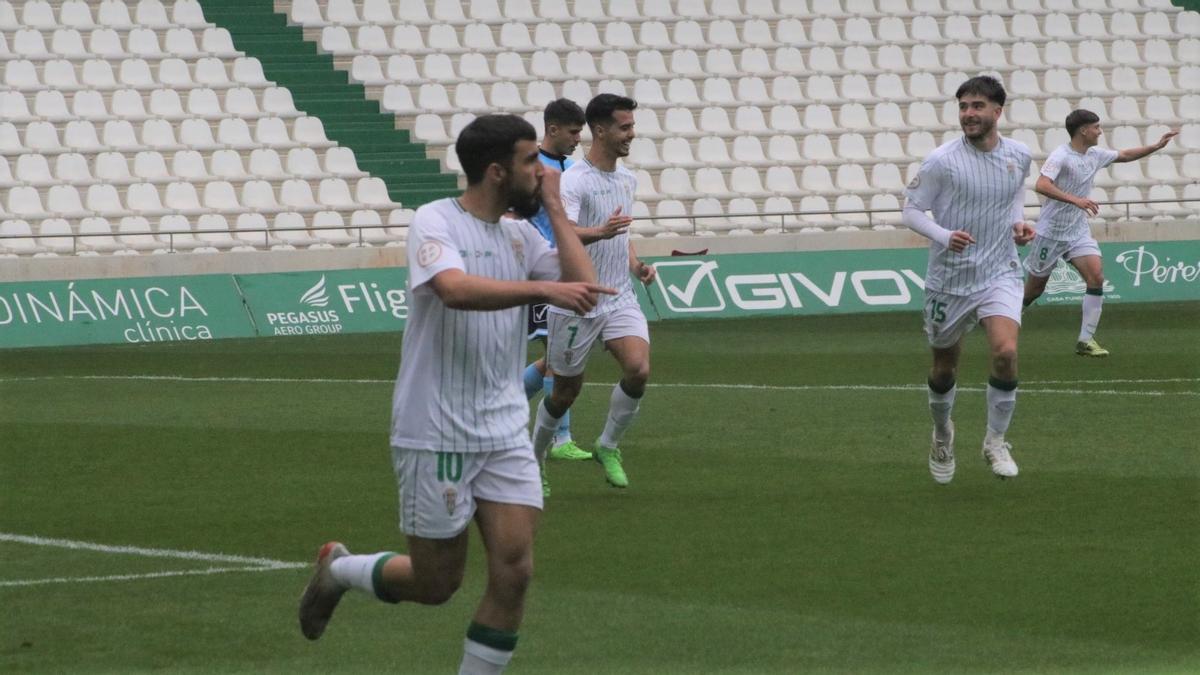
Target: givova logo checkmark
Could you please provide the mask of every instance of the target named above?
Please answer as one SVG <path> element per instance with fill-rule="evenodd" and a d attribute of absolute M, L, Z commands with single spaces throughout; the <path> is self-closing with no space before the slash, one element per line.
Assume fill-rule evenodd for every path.
<path fill-rule="evenodd" d="M 667 261 L 655 263 L 655 267 L 658 272 L 657 283 L 670 309 L 679 313 L 711 312 L 722 311 L 726 306 L 714 274 L 718 267 L 718 263 L 714 261 Z"/>

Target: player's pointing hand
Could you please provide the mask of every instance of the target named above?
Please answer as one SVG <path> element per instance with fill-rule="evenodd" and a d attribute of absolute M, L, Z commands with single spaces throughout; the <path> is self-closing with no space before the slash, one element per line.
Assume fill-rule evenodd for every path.
<path fill-rule="evenodd" d="M 573 311 L 578 314 L 584 314 L 594 308 L 600 294 L 616 295 L 617 291 L 611 288 L 592 283 L 578 282 L 553 282 L 548 285 L 545 296 L 545 301 L 557 307 Z"/>

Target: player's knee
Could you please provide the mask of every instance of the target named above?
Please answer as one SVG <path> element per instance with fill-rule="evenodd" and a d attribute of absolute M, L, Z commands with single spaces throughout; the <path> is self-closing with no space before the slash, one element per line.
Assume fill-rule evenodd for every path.
<path fill-rule="evenodd" d="M 642 391 L 648 382 L 650 374 L 650 365 L 648 359 L 626 368 L 623 374 L 623 379 L 628 386 Z"/>
<path fill-rule="evenodd" d="M 515 597 L 523 597 L 531 582 L 533 575 L 533 565 L 531 556 L 519 562 L 505 566 L 503 581 L 507 591 Z"/>
<path fill-rule="evenodd" d="M 489 567 L 491 576 L 491 584 L 506 597 L 516 600 L 523 597 L 529 587 L 529 581 L 533 579 L 533 551 L 529 550 L 529 546 L 511 546 L 497 552 Z"/>
<path fill-rule="evenodd" d="M 949 391 L 955 384 L 957 376 L 957 369 L 953 367 L 943 370 L 931 369 L 929 380 L 929 384 L 938 391 L 943 392 Z"/>
<path fill-rule="evenodd" d="M 564 411 L 572 406 L 580 391 L 580 387 L 574 381 L 564 381 L 563 376 L 557 376 L 555 385 L 550 397 L 550 399 L 557 408 Z"/>
<path fill-rule="evenodd" d="M 1011 374 L 1015 371 L 1017 362 L 1017 349 L 1015 343 L 1000 345 L 993 353 L 992 358 L 994 372 L 998 374 L 1005 375 Z"/>

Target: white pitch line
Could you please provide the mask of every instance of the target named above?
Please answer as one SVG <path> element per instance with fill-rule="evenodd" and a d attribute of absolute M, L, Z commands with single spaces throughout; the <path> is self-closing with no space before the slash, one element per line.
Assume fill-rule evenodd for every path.
<path fill-rule="evenodd" d="M 218 562 L 239 564 L 267 569 L 289 569 L 308 566 L 303 563 L 297 563 L 266 558 L 194 551 L 126 546 L 116 546 L 76 540 L 60 539 L 0 532 L 0 542 L 9 542 L 40 546 L 90 551 L 113 554 L 124 554 L 145 557 L 179 559 L 206 562 Z"/>
<path fill-rule="evenodd" d="M 1156 379 L 1104 379 L 1082 380 L 1042 380 L 1034 382 L 1037 384 L 1112 384 L 1131 383 L 1138 384 L 1161 383 L 1183 383 L 1200 382 L 1200 378 L 1158 378 Z"/>
<path fill-rule="evenodd" d="M 0 581 L 0 587 L 23 587 L 54 584 L 75 583 L 93 583 L 188 576 L 209 575 L 224 573 L 249 572 L 263 572 L 306 567 L 307 565 L 296 563 L 287 563 L 279 566 L 257 566 L 208 568 L 200 570 L 186 570 L 133 574 L 78 577 L 56 577 L 52 578 Z"/>
<path fill-rule="evenodd" d="M 78 376 L 39 376 L 0 378 L 0 382 L 9 381 L 76 380 L 157 381 L 193 383 L 273 383 L 296 384 L 372 384 L 393 385 L 395 380 L 373 379 L 298 378 L 216 377 L 171 376 L 166 375 L 82 375 Z M 1171 378 L 1165 379 L 1062 380 L 1024 381 L 1021 394 L 1132 396 L 1165 397 L 1170 396 L 1200 397 L 1200 392 L 1181 391 L 1092 389 L 1041 389 L 1028 387 L 1044 384 L 1147 384 L 1169 382 L 1200 382 L 1200 378 Z M 923 391 L 926 387 L 920 384 L 881 385 L 769 385 L 726 383 L 649 383 L 650 388 L 686 388 L 769 391 Z M 982 388 L 960 387 L 958 391 L 969 392 L 986 391 Z M 612 387 L 607 383 L 584 383 L 590 387 Z"/>
<path fill-rule="evenodd" d="M 54 375 L 48 376 L 0 377 L 0 382 L 7 381 L 85 380 L 126 381 L 156 381 L 198 383 L 284 383 L 288 384 L 301 383 L 328 384 L 394 384 L 395 379 L 349 379 L 327 378 L 283 378 L 261 377 L 215 377 L 156 375 Z"/>

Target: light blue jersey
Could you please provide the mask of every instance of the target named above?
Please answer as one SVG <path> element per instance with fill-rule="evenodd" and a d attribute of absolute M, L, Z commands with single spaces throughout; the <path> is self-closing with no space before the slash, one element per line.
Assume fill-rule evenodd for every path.
<path fill-rule="evenodd" d="M 555 237 L 547 213 L 542 207 L 529 221 L 553 247 L 556 247 Z M 575 160 L 568 156 L 556 156 L 539 147 L 539 158 L 544 165 L 562 172 L 574 164 Z"/>

